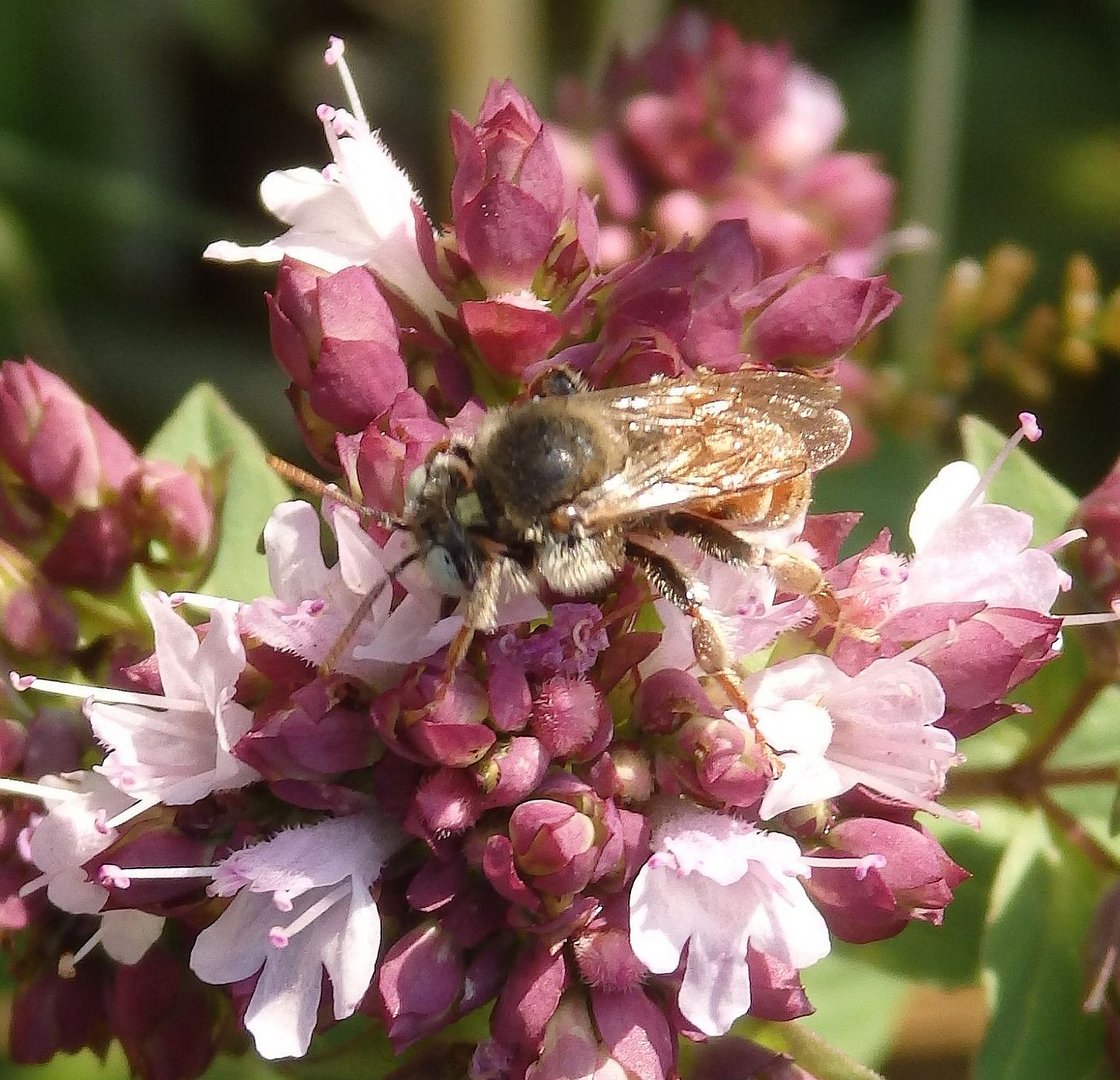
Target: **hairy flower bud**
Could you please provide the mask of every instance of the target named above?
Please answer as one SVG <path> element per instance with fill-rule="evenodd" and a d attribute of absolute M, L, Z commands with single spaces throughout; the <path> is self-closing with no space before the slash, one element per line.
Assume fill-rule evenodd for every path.
<path fill-rule="evenodd" d="M 351 266 L 329 275 L 285 257 L 281 265 L 275 294 L 268 297 L 273 352 L 292 379 L 289 396 L 309 449 L 322 460 L 335 464 L 334 438 L 337 432 L 355 434 L 387 410 L 407 385 L 407 375 L 400 351 L 397 322 L 373 277 L 364 267 Z"/>
<path fill-rule="evenodd" d="M 862 943 L 890 937 L 900 932 L 909 920 L 920 920 L 939 925 L 955 888 L 970 875 L 950 859 L 938 841 L 922 828 L 880 818 L 858 818 L 841 822 L 829 832 L 829 854 L 848 857 L 881 856 L 884 863 L 859 875 L 847 870 L 816 867 L 806 887 L 824 915 L 833 934 L 845 941 Z"/>
<path fill-rule="evenodd" d="M 175 569 L 187 569 L 197 566 L 210 553 L 215 537 L 215 509 L 212 485 L 206 470 L 194 463 L 181 467 L 167 462 L 141 460 L 136 470 L 127 480 L 122 495 L 135 535 L 160 549 L 149 553 L 156 563 L 166 561 Z"/>
<path fill-rule="evenodd" d="M 136 455 L 125 439 L 57 376 L 29 360 L 22 363 L 7 360 L 0 365 L 0 458 L 29 491 L 45 498 L 64 513 L 99 507 L 107 493 L 116 493 L 136 465 Z"/>

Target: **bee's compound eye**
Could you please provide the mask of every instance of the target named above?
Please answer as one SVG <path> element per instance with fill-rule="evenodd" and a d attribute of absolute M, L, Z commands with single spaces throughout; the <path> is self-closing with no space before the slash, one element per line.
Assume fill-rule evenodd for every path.
<path fill-rule="evenodd" d="M 411 474 L 406 484 L 404 495 L 406 505 L 415 503 L 419 498 L 428 478 L 428 467 L 426 463 L 415 469 Z"/>
<path fill-rule="evenodd" d="M 462 595 L 464 591 L 464 582 L 447 548 L 436 544 L 428 552 L 425 559 L 425 568 L 435 588 L 445 595 L 454 596 Z"/>

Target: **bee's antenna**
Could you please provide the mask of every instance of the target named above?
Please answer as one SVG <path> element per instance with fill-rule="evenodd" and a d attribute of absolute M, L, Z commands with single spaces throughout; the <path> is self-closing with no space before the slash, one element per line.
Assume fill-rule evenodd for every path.
<path fill-rule="evenodd" d="M 342 654 L 353 638 L 361 624 L 368 615 L 373 605 L 390 582 L 418 557 L 418 552 L 414 551 L 405 556 L 386 572 L 386 577 L 375 586 L 365 593 L 358 606 L 337 638 L 319 667 L 319 673 L 324 676 L 329 675 Z"/>
<path fill-rule="evenodd" d="M 294 486 L 321 499 L 329 499 L 352 510 L 363 520 L 388 528 L 407 528 L 407 523 L 398 517 L 363 503 L 341 491 L 336 485 L 327 483 L 303 469 L 274 455 L 268 454 L 266 460 L 269 466 L 281 477 Z"/>

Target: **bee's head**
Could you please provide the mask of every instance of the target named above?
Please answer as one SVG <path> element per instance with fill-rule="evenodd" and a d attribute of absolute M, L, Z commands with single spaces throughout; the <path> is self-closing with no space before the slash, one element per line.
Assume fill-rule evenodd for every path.
<path fill-rule="evenodd" d="M 435 447 L 425 463 L 416 469 L 407 482 L 405 493 L 405 516 L 416 540 L 418 552 L 435 587 L 448 596 L 462 595 L 476 583 L 484 555 L 472 533 L 485 523 L 482 507 L 474 488 L 475 473 L 468 448 L 464 444 L 454 443 Z"/>

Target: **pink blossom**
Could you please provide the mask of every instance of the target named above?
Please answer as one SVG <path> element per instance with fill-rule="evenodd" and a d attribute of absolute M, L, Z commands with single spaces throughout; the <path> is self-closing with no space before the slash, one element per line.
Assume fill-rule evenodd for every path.
<path fill-rule="evenodd" d="M 215 922 L 199 935 L 191 955 L 191 969 L 207 983 L 233 983 L 260 973 L 245 1016 L 245 1025 L 254 1038 L 258 1052 L 268 1059 L 305 1054 L 314 1028 L 321 992 L 321 968 L 331 978 L 334 1018 L 341 1019 L 354 1013 L 373 977 L 381 938 L 380 918 L 370 890 L 387 858 L 402 845 L 402 836 L 384 820 L 370 815 L 358 815 L 282 832 L 274 838 L 233 853 L 218 865 L 211 892 L 235 898 Z M 276 925 L 281 915 L 287 915 L 286 925 Z"/>
<path fill-rule="evenodd" d="M 431 316 L 451 309 L 424 267 L 417 236 L 420 200 L 408 177 L 394 160 L 379 136 L 370 129 L 355 93 L 351 94 L 351 112 L 320 105 L 319 114 L 335 163 L 323 173 L 306 166 L 268 174 L 260 185 L 260 198 L 265 207 L 290 228 L 275 239 L 253 248 L 223 240 L 209 244 L 203 256 L 221 261 L 275 263 L 288 256 L 332 273 L 349 266 L 365 266 L 422 312 Z M 340 52 L 335 60 L 349 85 L 353 86 Z"/>
<path fill-rule="evenodd" d="M 1029 514 L 1005 506 L 978 502 L 981 477 L 977 469 L 962 460 L 945 466 L 918 498 L 910 524 L 910 534 L 916 549 L 898 593 L 898 606 L 915 607 L 921 604 L 959 600 L 981 600 L 992 606 L 1026 609 L 1037 612 L 1049 612 L 1058 594 L 1068 578 L 1048 551 L 1030 547 L 1034 523 Z"/>
<path fill-rule="evenodd" d="M 807 655 L 766 668 L 746 680 L 743 686 L 761 732 L 781 760 L 782 772 L 770 783 L 759 812 L 764 821 L 790 809 L 837 796 L 859 783 L 890 797 L 928 809 L 943 786 L 947 770 L 957 759 L 953 735 L 932 725 L 944 714 L 945 694 L 935 675 L 922 665 L 901 658 L 876 660 L 855 676 L 848 676 L 826 656 Z"/>
<path fill-rule="evenodd" d="M 824 921 L 810 902 L 799 879 L 810 874 L 794 838 L 760 830 L 744 821 L 682 804 L 653 832 L 653 854 L 635 878 L 630 896 L 631 942 L 635 953 L 654 974 L 670 974 L 678 968 L 686 943 L 689 948 L 678 999 L 682 1014 L 695 1028 L 708 1035 L 721 1035 L 752 1006 L 747 953 L 751 947 L 801 969 L 828 955 L 830 944 Z"/>
<path fill-rule="evenodd" d="M 109 890 L 89 877 L 84 866 L 116 841 L 120 835 L 112 820 L 135 806 L 135 800 L 120 791 L 95 772 L 66 773 L 62 778 L 44 777 L 42 798 L 48 800 L 49 810 L 29 827 L 25 856 L 41 871 L 41 875 L 22 888 L 25 895 L 45 885 L 51 903 L 63 910 L 77 914 L 88 914 L 100 911 L 109 898 Z"/>
<path fill-rule="evenodd" d="M 228 601 L 215 607 L 203 639 L 172 608 L 167 599 L 148 594 L 141 598 L 154 629 L 156 658 L 164 695 L 149 705 L 117 703 L 94 698 L 86 707 L 94 735 L 111 750 L 98 768 L 116 787 L 136 797 L 178 805 L 193 803 L 212 792 L 240 788 L 257 780 L 260 774 L 233 755 L 234 744 L 251 728 L 251 711 L 233 700 L 234 687 L 245 665 L 245 654 L 236 626 L 236 606 Z"/>
<path fill-rule="evenodd" d="M 318 513 L 306 502 L 289 502 L 277 506 L 265 527 L 264 541 L 275 598 L 259 598 L 241 614 L 244 628 L 273 647 L 296 655 L 313 664 L 321 664 L 342 639 L 354 614 L 370 592 L 382 585 L 366 616 L 333 664 L 335 670 L 371 681 L 385 680 L 407 663 L 432 655 L 450 641 L 461 624 L 460 616 L 441 618 L 442 595 L 432 588 L 423 572 L 415 568 L 400 576 L 410 589 L 402 601 L 393 608 L 393 590 L 386 578 L 387 571 L 400 562 L 409 542 L 406 533 L 394 533 L 383 548 L 361 529 L 354 512 L 338 506 L 330 516 L 338 541 L 339 562 L 328 569 L 321 551 Z"/>

